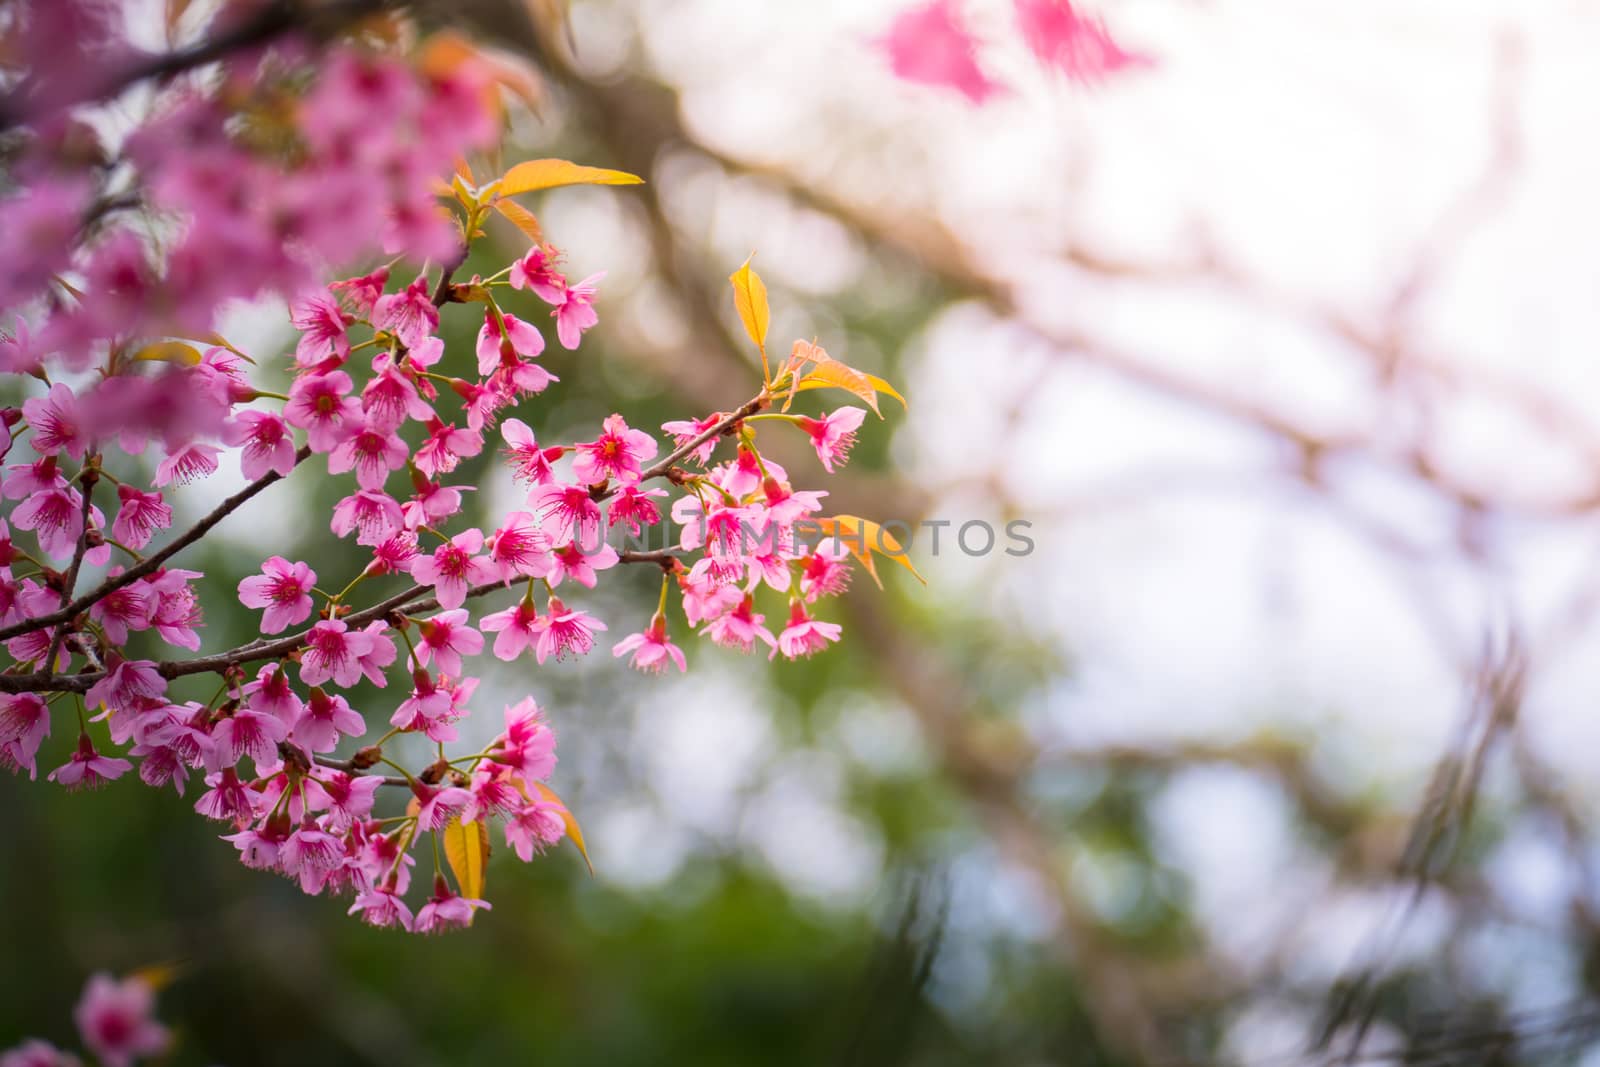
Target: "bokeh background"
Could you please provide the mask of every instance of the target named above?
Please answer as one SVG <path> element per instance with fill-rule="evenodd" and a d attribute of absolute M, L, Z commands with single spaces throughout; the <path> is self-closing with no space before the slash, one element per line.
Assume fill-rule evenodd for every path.
<path fill-rule="evenodd" d="M 639 678 L 600 653 L 575 668 L 501 670 L 483 705 L 532 690 L 562 736 L 556 786 L 584 822 L 596 874 L 568 848 L 526 868 L 497 854 L 489 873 L 494 909 L 463 935 L 419 940 L 363 928 L 332 903 L 244 869 L 185 802 L 130 781 L 67 801 L 51 787 L 0 777 L 0 1036 L 70 1037 L 67 1011 L 87 972 L 179 962 L 161 1009 L 183 1035 L 176 1062 L 234 1064 L 1326 1064 L 1354 1062 L 1600 1064 L 1600 858 L 1594 831 L 1600 763 L 1600 522 L 1600 7 L 1583 1 L 1104 0 L 1116 36 L 1159 62 L 1090 88 L 1052 78 L 1029 62 L 1000 0 L 968 5 L 1008 95 L 977 110 L 955 94 L 894 81 L 874 45 L 902 1 L 572 0 L 569 38 L 510 31 L 509 9 L 485 1 L 448 12 L 538 58 L 544 100 L 517 122 L 507 160 L 554 155 L 646 175 L 643 188 L 554 190 L 533 206 L 577 277 L 605 268 L 600 322 L 579 353 L 546 355 L 563 384 L 524 413 L 544 440 L 570 439 L 615 409 L 640 426 L 741 403 L 759 382 L 725 279 L 751 252 L 771 291 L 776 341 L 804 337 L 900 386 L 911 406 L 867 427 L 848 468 L 827 482 L 833 512 L 951 525 L 911 544 L 928 588 L 889 566 L 881 593 L 861 576 L 837 613 L 847 640 L 810 663 L 770 665 L 695 646 L 686 677 Z M 253 502 L 195 557 L 221 576 L 274 552 L 347 571 L 314 523 L 311 480 Z M 229 337 L 261 355 L 293 344 L 273 305 L 233 310 Z M 654 577 L 638 573 L 594 603 L 618 634 L 649 613 Z M 956 529 L 1026 521 L 1031 554 L 962 552 Z M 247 640 L 254 615 L 211 614 L 207 647 Z M 514 489 L 487 463 L 472 472 L 486 506 L 514 503 Z M 823 477 L 799 441 L 779 456 L 806 483 Z M 449 350 L 469 353 L 475 322 L 456 308 Z M 522 247 L 508 229 L 493 267 Z"/>

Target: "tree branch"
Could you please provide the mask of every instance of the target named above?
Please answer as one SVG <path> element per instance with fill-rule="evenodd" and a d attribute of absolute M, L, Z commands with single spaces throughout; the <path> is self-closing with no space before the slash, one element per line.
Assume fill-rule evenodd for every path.
<path fill-rule="evenodd" d="M 115 577 L 109 577 L 94 589 L 52 613 L 0 628 L 0 642 L 5 640 L 68 620 L 110 594 L 151 574 L 177 553 L 200 539 L 230 514 L 256 495 L 283 477 L 275 472 L 270 472 L 224 501 L 187 531 L 159 551 Z M 295 465 L 299 466 L 311 453 L 309 446 L 302 446 L 295 455 Z M 20 691 L 1 687 L 0 691 Z"/>

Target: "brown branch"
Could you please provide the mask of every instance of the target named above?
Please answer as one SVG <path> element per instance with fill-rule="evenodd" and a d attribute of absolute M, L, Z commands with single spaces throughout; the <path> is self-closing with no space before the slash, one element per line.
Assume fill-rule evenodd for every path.
<path fill-rule="evenodd" d="M 168 559 L 200 539 L 229 515 L 262 491 L 284 477 L 274 472 L 270 472 L 225 500 L 187 531 L 157 552 L 115 577 L 109 577 L 98 586 L 55 612 L 23 621 L 0 629 L 0 642 L 8 639 L 68 620 L 110 594 L 139 580 L 159 569 Z M 304 446 L 295 454 L 295 465 L 299 466 L 311 453 L 310 446 Z"/>

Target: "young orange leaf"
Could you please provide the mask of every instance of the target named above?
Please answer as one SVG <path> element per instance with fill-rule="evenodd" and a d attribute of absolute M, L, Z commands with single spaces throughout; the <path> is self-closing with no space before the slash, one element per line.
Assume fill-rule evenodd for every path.
<path fill-rule="evenodd" d="M 535 215 L 517 202 L 509 200 L 497 200 L 494 205 L 495 209 L 511 222 L 535 244 L 543 243 L 542 230 Z"/>
<path fill-rule="evenodd" d="M 509 196 L 561 186 L 582 184 L 627 185 L 644 183 L 642 178 L 626 172 L 580 165 L 559 159 L 543 159 L 522 162 L 514 166 L 503 175 L 497 190 L 499 196 Z"/>
<path fill-rule="evenodd" d="M 765 342 L 770 322 L 770 311 L 766 288 L 760 276 L 749 266 L 754 255 L 729 277 L 734 291 L 736 308 L 748 334 L 765 354 Z"/>
<path fill-rule="evenodd" d="M 850 515 L 842 515 L 814 520 L 825 536 L 838 539 L 860 562 L 863 568 L 881 590 L 882 584 L 876 570 L 874 552 L 880 553 L 903 566 L 925 587 L 927 582 L 910 561 L 908 552 L 893 535 L 874 522 Z"/>
<path fill-rule="evenodd" d="M 582 856 L 591 876 L 595 873 L 589 856 L 581 829 L 577 821 L 568 808 L 552 790 L 540 783 L 534 783 L 534 787 L 539 793 L 544 801 L 560 806 L 567 835 L 572 841 Z"/>
<path fill-rule="evenodd" d="M 141 361 L 158 361 L 191 366 L 201 363 L 201 354 L 194 346 L 178 341 L 164 341 L 146 345 L 134 353 L 133 359 Z"/>
<path fill-rule="evenodd" d="M 481 819 L 469 824 L 463 824 L 458 817 L 453 817 L 441 832 L 446 859 L 455 877 L 461 894 L 470 899 L 482 899 L 485 884 L 486 868 L 490 850 L 490 842 L 486 823 Z"/>

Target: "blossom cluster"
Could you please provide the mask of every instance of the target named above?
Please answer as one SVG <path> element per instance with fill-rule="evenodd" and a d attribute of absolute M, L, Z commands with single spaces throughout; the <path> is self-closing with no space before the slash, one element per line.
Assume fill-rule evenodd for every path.
<path fill-rule="evenodd" d="M 85 178 L 50 153 L 46 120 L 32 128 L 22 190 L 0 203 L 0 244 L 26 267 L 7 282 L 17 330 L 0 351 L 0 373 L 25 399 L 0 413 L 0 638 L 12 662 L 0 674 L 0 767 L 37 777 L 45 741 L 56 736 L 65 756 L 44 777 L 69 789 L 94 788 L 133 772 L 147 784 L 194 796 L 196 812 L 221 824 L 244 865 L 285 875 L 308 894 L 345 894 L 365 922 L 424 933 L 466 926 L 479 909 L 491 823 L 524 862 L 577 832 L 573 817 L 547 783 L 556 765 L 554 729 L 530 694 L 504 707 L 499 733 L 470 729 L 486 658 L 542 664 L 588 655 L 609 627 L 583 604 L 604 573 L 626 562 L 659 567 L 663 581 L 654 613 L 611 651 L 645 672 L 688 668 L 672 624 L 732 650 L 802 659 L 840 639 L 840 626 L 814 617 L 818 602 L 847 587 L 851 553 L 801 536 L 826 493 L 793 487 L 788 472 L 758 447 L 763 419 L 805 436 L 827 472 L 845 463 L 866 412 L 853 406 L 811 416 L 787 411 L 823 351 L 805 343 L 741 408 L 664 424 L 672 448 L 613 413 L 584 441 L 539 441 L 536 399 L 558 381 L 540 362 L 549 334 L 571 351 L 596 324 L 599 275 L 570 282 L 557 247 L 535 238 L 495 275 L 454 278 L 487 218 L 505 201 L 500 180 L 474 186 L 463 163 L 445 195 L 439 166 L 493 136 L 495 117 L 469 72 L 447 79 L 350 44 L 331 46 L 309 72 L 293 48 L 256 54 L 217 85 L 177 86 L 126 139 L 116 168 L 132 171 L 145 229 L 94 218 Z M 349 547 L 341 574 L 320 576 L 307 561 L 275 555 L 241 570 L 231 602 L 207 602 L 202 573 L 172 560 L 251 500 L 304 467 L 342 487 L 330 513 L 306 518 Z M 257 384 L 257 362 L 209 331 L 222 300 L 282 292 L 298 336 L 282 393 Z M 295 88 L 291 150 L 264 152 L 237 118 L 240 101 Z M 475 467 L 497 452 L 527 493 L 515 510 L 486 518 L 471 506 Z M 186 531 L 174 529 L 174 502 L 228 467 L 248 483 Z M 206 611 L 257 612 L 260 636 L 237 648 L 201 653 Z M 604 534 L 663 526 L 668 515 L 683 528 L 672 549 L 618 553 Z M 471 316 L 478 333 L 470 351 L 448 350 L 439 328 L 444 312 Z M 331 263 L 371 254 L 378 233 L 389 262 L 324 284 Z M 416 850 L 432 835 L 434 864 L 419 906 L 409 899 Z M 399 736 L 426 739 L 427 765 L 406 768 L 386 746 Z M 865 376 L 836 364 L 830 375 L 876 406 Z M 179 680 L 207 674 L 218 682 L 207 701 L 179 692 Z M 783 625 L 769 627 L 759 597 L 784 604 Z M 406 803 L 381 808 L 384 787 Z"/>
<path fill-rule="evenodd" d="M 980 41 L 967 26 L 958 0 L 930 0 L 898 14 L 879 43 L 894 73 L 907 81 L 956 89 L 975 105 L 1007 93 L 1007 85 L 991 76 L 978 60 Z M 1102 19 L 1078 10 L 1071 0 L 1012 0 L 1016 29 L 1033 60 L 1079 84 L 1093 84 L 1124 70 L 1153 65 L 1151 57 L 1125 49 L 1111 36 Z"/>

